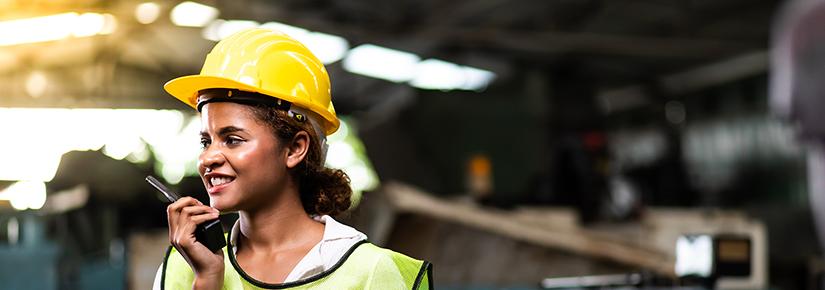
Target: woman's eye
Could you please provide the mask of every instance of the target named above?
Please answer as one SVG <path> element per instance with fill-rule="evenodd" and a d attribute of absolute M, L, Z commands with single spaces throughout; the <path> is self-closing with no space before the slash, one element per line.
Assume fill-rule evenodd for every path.
<path fill-rule="evenodd" d="M 228 137 L 226 141 L 227 144 L 231 145 L 235 145 L 239 144 L 244 141 L 243 140 L 239 138 L 235 137 Z"/>

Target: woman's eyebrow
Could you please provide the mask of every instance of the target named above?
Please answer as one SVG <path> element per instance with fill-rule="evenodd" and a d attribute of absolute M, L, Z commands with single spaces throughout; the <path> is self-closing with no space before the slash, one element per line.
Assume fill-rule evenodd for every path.
<path fill-rule="evenodd" d="M 246 131 L 242 128 L 241 128 L 233 126 L 228 126 L 220 129 L 218 133 L 219 136 L 241 131 L 241 132 Z M 201 131 L 200 134 L 203 137 L 207 137 L 211 135 L 209 133 L 205 131 Z"/>
<path fill-rule="evenodd" d="M 228 127 L 224 127 L 219 130 L 218 135 L 224 135 L 229 134 L 234 132 L 245 131 L 243 128 L 241 128 L 233 126 L 226 126 Z"/>

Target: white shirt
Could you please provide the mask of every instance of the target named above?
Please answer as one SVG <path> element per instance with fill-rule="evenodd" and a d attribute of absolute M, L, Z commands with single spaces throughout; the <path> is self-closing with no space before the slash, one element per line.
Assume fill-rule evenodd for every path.
<path fill-rule="evenodd" d="M 366 235 L 353 228 L 338 222 L 328 215 L 317 217 L 312 217 L 317 221 L 325 224 L 323 237 L 299 262 L 292 270 L 283 283 L 291 282 L 303 279 L 320 273 L 330 268 L 336 264 L 351 247 L 360 241 L 368 239 Z M 229 239 L 233 247 L 232 252 L 238 251 L 236 247 L 240 232 L 239 220 L 233 226 Z M 160 290 L 160 279 L 162 272 L 163 266 L 162 263 L 156 274 L 154 282 L 153 289 Z"/>

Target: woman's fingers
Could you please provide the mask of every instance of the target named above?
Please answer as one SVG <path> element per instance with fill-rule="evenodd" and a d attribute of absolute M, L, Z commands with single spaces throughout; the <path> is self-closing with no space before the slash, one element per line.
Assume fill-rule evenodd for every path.
<path fill-rule="evenodd" d="M 197 225 L 207 221 L 217 219 L 219 216 L 218 212 L 215 210 L 205 212 L 195 215 L 191 215 L 184 219 L 181 219 L 181 223 L 177 227 L 175 235 L 176 241 L 173 243 L 188 249 L 195 244 L 195 232 Z"/>
<path fill-rule="evenodd" d="M 194 237 L 194 227 L 185 227 L 192 217 L 205 214 L 210 215 L 216 214 L 218 211 L 215 209 L 204 205 L 196 199 L 189 197 L 184 197 L 171 204 L 167 207 L 167 211 L 169 227 L 169 234 L 170 242 L 174 245 L 178 245 L 187 243 L 186 239 L 189 237 Z"/>
<path fill-rule="evenodd" d="M 183 197 L 169 205 L 167 208 L 167 212 L 168 220 L 170 227 L 171 231 L 171 226 L 178 223 L 178 218 L 181 212 L 185 207 L 191 206 L 195 206 L 204 205 L 199 201 L 191 197 Z"/>
<path fill-rule="evenodd" d="M 219 211 L 206 205 L 191 197 L 184 197 L 166 207 L 169 226 L 169 236 L 170 242 L 184 258 L 197 275 L 207 273 L 223 273 L 223 254 L 221 250 L 216 253 L 211 251 L 204 245 L 198 243 L 195 237 L 195 233 L 197 225 L 219 217 Z"/>
<path fill-rule="evenodd" d="M 200 206 L 190 206 L 186 207 L 181 210 L 180 217 L 179 219 L 186 220 L 188 217 L 201 214 L 208 213 L 215 213 L 218 211 L 217 210 L 208 206 L 202 205 L 198 205 Z"/>

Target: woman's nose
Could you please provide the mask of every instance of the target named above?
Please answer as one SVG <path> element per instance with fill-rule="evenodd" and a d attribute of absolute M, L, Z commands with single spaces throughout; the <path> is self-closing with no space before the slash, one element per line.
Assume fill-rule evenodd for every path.
<path fill-rule="evenodd" d="M 207 148 L 207 149 L 203 151 L 199 158 L 200 168 L 201 173 L 207 172 L 221 166 L 225 160 L 223 155 L 220 150 Z"/>

